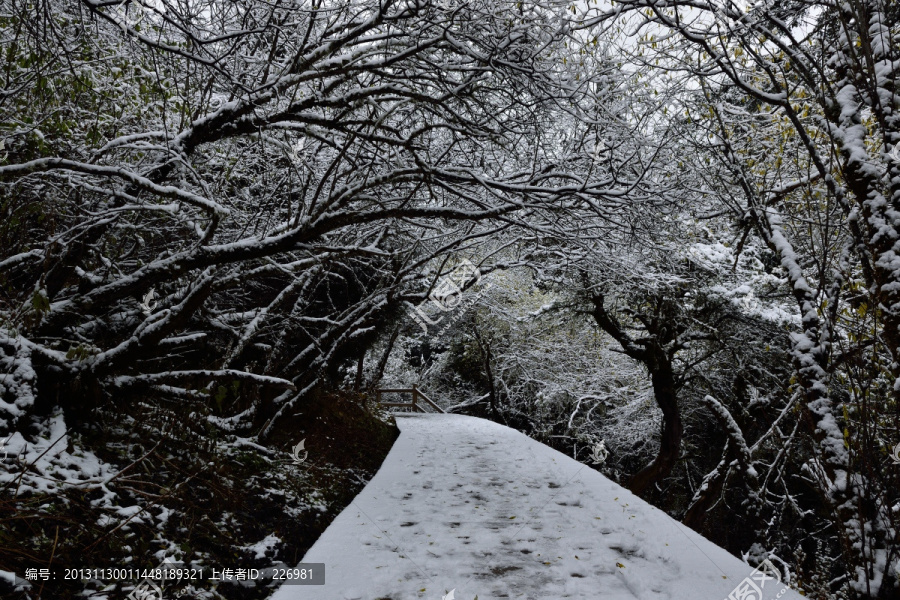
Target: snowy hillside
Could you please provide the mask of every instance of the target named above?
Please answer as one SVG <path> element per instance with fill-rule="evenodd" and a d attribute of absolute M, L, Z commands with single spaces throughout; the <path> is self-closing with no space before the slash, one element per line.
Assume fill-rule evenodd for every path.
<path fill-rule="evenodd" d="M 754 569 L 590 468 L 507 427 L 472 417 L 430 414 L 397 416 L 401 434 L 376 477 L 331 525 L 303 559 L 306 563 L 326 563 L 325 586 L 285 585 L 273 595 L 272 600 L 360 600 L 452 597 L 459 600 L 506 598 L 555 599 L 724 600 Z M 802 596 L 774 581 L 764 581 L 762 600 L 797 600 Z M 760 600 L 757 596 L 733 596 L 742 600 Z"/>

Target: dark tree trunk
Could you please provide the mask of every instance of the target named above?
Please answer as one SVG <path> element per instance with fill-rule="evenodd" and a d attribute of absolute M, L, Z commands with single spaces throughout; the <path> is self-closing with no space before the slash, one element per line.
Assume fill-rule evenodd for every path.
<path fill-rule="evenodd" d="M 642 495 L 648 488 L 668 475 L 674 467 L 679 457 L 683 432 L 683 425 L 678 406 L 673 372 L 669 361 L 665 361 L 656 372 L 651 372 L 651 377 L 655 398 L 663 413 L 660 448 L 654 461 L 632 477 L 628 486 L 631 491 L 637 495 Z"/>
<path fill-rule="evenodd" d="M 386 366 L 399 333 L 399 326 L 396 326 L 393 331 L 384 352 L 379 361 L 376 368 L 371 381 L 368 382 L 367 388 L 371 390 L 376 387 L 383 377 Z"/>
<path fill-rule="evenodd" d="M 488 385 L 490 405 L 492 414 L 496 419 L 499 415 L 497 393 L 491 365 L 492 357 L 490 343 L 483 339 L 476 326 L 472 328 L 481 353 L 483 366 Z"/>
<path fill-rule="evenodd" d="M 656 401 L 663 413 L 660 448 L 654 461 L 632 477 L 628 486 L 633 493 L 641 495 L 671 472 L 679 458 L 683 431 L 683 425 L 678 404 L 676 379 L 672 365 L 672 360 L 678 348 L 674 342 L 675 328 L 673 324 L 667 324 L 664 319 L 655 318 L 644 323 L 649 336 L 638 339 L 632 339 L 615 318 L 605 310 L 603 295 L 597 295 L 592 298 L 593 306 L 592 315 L 599 327 L 615 339 L 620 345 L 626 355 L 644 364 L 650 375 Z"/>

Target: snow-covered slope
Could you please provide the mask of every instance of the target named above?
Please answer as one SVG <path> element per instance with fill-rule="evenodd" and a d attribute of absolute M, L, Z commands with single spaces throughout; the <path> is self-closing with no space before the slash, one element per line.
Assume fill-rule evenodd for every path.
<path fill-rule="evenodd" d="M 619 600 L 725 600 L 736 586 L 754 571 L 751 567 L 586 466 L 507 427 L 469 416 L 429 415 L 397 416 L 401 434 L 378 473 L 306 554 L 304 562 L 326 563 L 325 586 L 282 585 L 272 600 L 359 600 L 424 598 L 438 600 L 453 589 L 455 600 L 514 598 L 552 600 L 565 598 Z M 762 600 L 800 600 L 800 595 L 771 580 L 764 583 Z"/>

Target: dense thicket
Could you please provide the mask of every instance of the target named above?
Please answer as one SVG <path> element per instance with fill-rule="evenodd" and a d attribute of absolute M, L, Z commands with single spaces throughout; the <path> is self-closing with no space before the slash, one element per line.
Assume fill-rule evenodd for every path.
<path fill-rule="evenodd" d="M 245 416 L 268 419 L 284 411 L 365 345 L 366 337 L 407 298 L 415 298 L 423 265 L 466 243 L 602 195 L 603 187 L 554 170 L 543 147 L 544 127 L 560 96 L 567 102 L 587 94 L 589 80 L 567 81 L 555 62 L 564 21 L 554 21 L 550 7 L 496 11 L 490 3 L 449 6 L 427 3 L 99 2 L 12 3 L 3 18 L 6 88 L 2 105 L 7 163 L 2 168 L 4 225 L 2 361 L 8 373 L 3 390 L 4 422 L 12 427 L 34 407 L 60 404 L 73 414 L 87 411 L 114 393 L 118 402 L 132 401 L 148 390 L 192 400 L 210 379 L 240 380 L 251 387 L 286 390 L 268 405 L 259 398 L 243 408 Z"/>

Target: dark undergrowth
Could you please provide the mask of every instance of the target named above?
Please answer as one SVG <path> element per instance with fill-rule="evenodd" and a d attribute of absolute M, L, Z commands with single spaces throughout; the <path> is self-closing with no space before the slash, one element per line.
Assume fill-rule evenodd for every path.
<path fill-rule="evenodd" d="M 170 404 L 151 400 L 127 408 L 108 406 L 95 409 L 89 425 L 69 425 L 66 452 L 73 457 L 96 456 L 110 475 L 85 477 L 86 485 L 60 485 L 50 492 L 20 489 L 29 474 L 29 465 L 7 456 L 2 465 L 8 472 L 16 468 L 23 476 L 0 490 L 0 569 L 24 579 L 29 569 L 50 569 L 50 580 L 35 579 L 16 591 L 0 580 L 0 597 L 26 600 L 86 597 L 121 599 L 133 593 L 141 579 L 112 577 L 64 579 L 75 568 L 157 568 L 165 558 L 185 569 L 202 570 L 207 579 L 213 569 L 258 569 L 261 575 L 275 568 L 295 566 L 323 531 L 377 471 L 399 433 L 384 413 L 374 414 L 362 407 L 361 398 L 345 393 L 317 394 L 292 414 L 281 419 L 263 447 L 237 435 L 224 433 L 208 421 L 210 412 L 193 403 Z M 256 580 L 211 581 L 207 580 L 160 581 L 164 598 L 263 599 L 278 585 L 262 577 Z M 290 451 L 303 439 L 305 448 L 297 462 Z"/>

